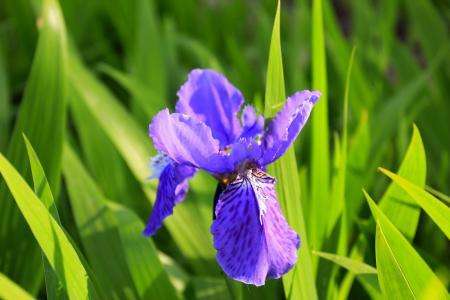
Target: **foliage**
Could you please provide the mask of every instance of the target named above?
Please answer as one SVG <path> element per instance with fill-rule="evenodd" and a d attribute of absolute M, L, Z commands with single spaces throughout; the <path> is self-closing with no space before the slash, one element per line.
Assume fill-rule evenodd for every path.
<path fill-rule="evenodd" d="M 366 299 L 446 299 L 450 280 L 448 248 L 450 211 L 447 196 L 450 192 L 449 77 L 448 4 L 443 1 L 360 0 L 356 1 L 310 0 L 278 1 L 168 0 L 65 1 L 52 0 L 2 0 L 0 8 L 0 179 L 0 299 Z M 165 106 L 173 107 L 178 87 L 186 78 L 188 70 L 198 67 L 221 70 L 266 117 L 273 117 L 287 96 L 301 89 L 317 89 L 323 94 L 296 144 L 268 171 L 278 179 L 277 190 L 284 215 L 302 239 L 298 263 L 282 280 L 270 281 L 261 288 L 250 287 L 223 277 L 216 261 L 209 231 L 216 180 L 202 173 L 193 180 L 189 194 L 155 238 L 147 239 L 141 233 L 155 199 L 156 180 L 149 180 L 148 161 L 155 152 L 145 131 L 154 114 Z"/>

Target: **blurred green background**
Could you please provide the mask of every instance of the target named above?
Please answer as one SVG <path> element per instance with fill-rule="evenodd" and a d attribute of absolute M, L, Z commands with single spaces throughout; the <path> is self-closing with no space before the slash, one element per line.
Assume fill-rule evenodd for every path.
<path fill-rule="evenodd" d="M 8 182 L 5 167 L 1 171 L 7 184 L 0 182 L 0 298 L 15 299 L 31 296 L 46 299 L 84 298 L 87 294 L 73 294 L 80 286 L 70 284 L 88 278 L 88 297 L 108 299 L 344 299 L 378 298 L 397 291 L 400 298 L 409 298 L 398 291 L 411 289 L 409 296 L 434 298 L 430 292 L 449 285 L 448 199 L 450 191 L 450 129 L 449 2 L 436 0 L 281 1 L 280 42 L 277 38 L 276 1 L 172 0 L 59 0 L 0 0 L 0 151 L 29 185 L 48 210 L 38 211 L 62 230 L 52 235 L 35 232 L 42 220 L 28 201 L 33 193 Z M 189 196 L 155 238 L 147 239 L 140 235 L 153 204 L 156 182 L 149 180 L 148 161 L 155 153 L 145 132 L 153 115 L 164 107 L 173 108 L 177 91 L 192 68 L 214 68 L 225 74 L 260 111 L 270 115 L 273 108 L 268 104 L 282 101 L 266 92 L 266 85 L 285 84 L 286 96 L 303 89 L 318 89 L 325 95 L 290 153 L 271 170 L 279 179 L 280 202 L 290 223 L 302 236 L 303 244 L 299 264 L 284 280 L 271 280 L 263 288 L 245 286 L 224 278 L 216 263 L 209 230 L 215 181 L 206 174 L 200 174 L 193 180 Z M 388 270 L 390 256 L 401 265 L 409 259 L 422 273 L 441 280 L 439 287 L 418 284 L 428 281 L 400 267 L 405 273 Z M 380 166 L 397 173 L 421 188 L 409 193 L 376 170 Z M 373 217 L 362 193 L 363 188 L 372 196 L 388 219 Z M 71 278 L 66 267 L 72 263 L 70 257 L 77 257 L 76 267 L 86 273 L 82 279 Z M 441 212 L 440 219 L 428 211 L 412 194 L 431 203 L 434 212 Z M 278 71 L 273 78 L 266 73 L 270 66 L 284 70 L 284 81 Z M 62 236 L 69 236 L 71 252 L 59 244 Z M 387 249 L 378 239 L 383 228 L 388 228 L 385 242 Z M 22 208 L 14 188 L 25 193 Z M 397 278 L 404 283 L 394 287 L 386 285 Z M 353 65 L 349 74 L 349 61 L 355 47 Z M 397 228 L 407 239 L 398 242 Z M 22 133 L 30 140 L 26 146 Z M 29 154 L 33 147 L 37 156 Z M 281 54 L 275 49 L 281 44 Z"/>

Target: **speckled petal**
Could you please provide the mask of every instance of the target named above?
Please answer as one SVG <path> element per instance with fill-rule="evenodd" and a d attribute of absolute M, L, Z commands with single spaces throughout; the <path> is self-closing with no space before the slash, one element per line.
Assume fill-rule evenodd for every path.
<path fill-rule="evenodd" d="M 274 187 L 275 179 L 260 170 L 248 170 L 246 174 L 240 175 L 231 183 L 225 189 L 219 197 L 215 212 L 216 218 L 213 222 L 211 229 L 214 239 L 214 246 L 217 251 L 217 261 L 227 275 L 235 280 L 258 286 L 264 285 L 266 278 L 278 278 L 290 270 L 297 260 L 297 250 L 299 246 L 299 237 L 289 226 L 281 213 Z"/>

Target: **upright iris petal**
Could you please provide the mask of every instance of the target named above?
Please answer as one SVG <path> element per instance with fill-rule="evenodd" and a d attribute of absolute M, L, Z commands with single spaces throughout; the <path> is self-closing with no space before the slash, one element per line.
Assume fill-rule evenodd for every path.
<path fill-rule="evenodd" d="M 281 212 L 275 190 L 275 179 L 264 172 L 267 166 L 283 155 L 296 138 L 306 122 L 312 109 L 320 94 L 316 92 L 306 91 L 298 92 L 288 98 L 283 108 L 265 128 L 265 120 L 252 106 L 246 105 L 241 112 L 243 101 L 242 94 L 222 75 L 214 71 L 197 69 L 190 73 L 187 81 L 178 92 L 179 99 L 176 106 L 176 113 L 171 113 L 166 109 L 156 115 L 148 128 L 155 147 L 160 153 L 152 164 L 153 172 L 159 179 L 156 201 L 144 234 L 154 235 L 165 218 L 171 214 L 175 205 L 183 200 L 188 188 L 188 181 L 195 173 L 197 169 L 202 169 L 212 174 L 219 181 L 214 204 L 214 218 L 211 229 L 214 239 L 214 246 L 217 251 L 217 261 L 227 275 L 232 278 L 248 284 L 263 285 L 267 278 L 279 278 L 291 269 L 297 260 L 297 252 L 300 245 L 300 238 L 289 225 Z"/>
<path fill-rule="evenodd" d="M 280 111 L 270 123 L 264 138 L 264 145 L 265 151 L 264 155 L 261 159 L 261 164 L 265 165 L 271 163 L 280 157 L 284 153 L 297 137 L 307 120 L 314 104 L 320 96 L 320 93 L 316 92 L 312 92 L 305 90 L 307 91 L 298 92 L 289 97 L 281 111 Z"/>
<path fill-rule="evenodd" d="M 182 86 L 178 93 L 179 100 L 176 105 L 177 112 L 189 115 L 204 123 L 211 128 L 213 136 L 219 141 L 221 146 L 224 147 L 231 143 L 237 138 L 241 131 L 241 127 L 237 115 L 244 101 L 242 94 L 222 75 L 212 70 L 205 70 L 197 69 L 190 72 L 187 82 Z"/>

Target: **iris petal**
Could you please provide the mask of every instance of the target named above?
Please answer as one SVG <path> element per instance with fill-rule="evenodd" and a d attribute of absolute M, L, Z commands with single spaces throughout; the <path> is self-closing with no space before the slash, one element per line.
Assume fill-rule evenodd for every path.
<path fill-rule="evenodd" d="M 234 142 L 238 137 L 242 129 L 237 116 L 244 101 L 244 99 L 240 91 L 233 86 L 224 76 L 212 70 L 204 69 L 195 69 L 188 74 L 188 79 L 183 85 L 178 92 L 179 99 L 176 105 L 176 112 L 189 115 L 197 120 L 203 122 L 211 128 L 213 136 L 219 141 L 222 148 Z"/>
<path fill-rule="evenodd" d="M 259 286 L 263 285 L 267 277 L 272 278 L 278 278 L 290 270 L 297 260 L 297 250 L 299 246 L 299 237 L 288 225 L 281 212 L 274 187 L 275 179 L 260 170 L 248 170 L 245 175 L 239 175 L 236 180 L 229 184 L 219 197 L 215 212 L 216 218 L 212 224 L 211 231 L 214 237 L 214 246 L 217 251 L 217 259 L 224 272 L 230 277 L 248 284 Z"/>
<path fill-rule="evenodd" d="M 296 138 L 306 122 L 315 103 L 320 96 L 319 92 L 305 90 L 305 91 L 295 93 L 287 99 L 284 106 L 270 123 L 263 138 L 263 156 L 260 160 L 260 165 L 266 165 L 271 163 L 283 155 Z"/>
<path fill-rule="evenodd" d="M 192 177 L 195 173 L 195 168 L 185 164 L 169 163 L 162 172 L 159 178 L 156 200 L 150 217 L 144 232 L 145 235 L 150 236 L 155 234 L 158 229 L 162 226 L 162 223 L 165 218 L 173 213 L 173 209 L 175 205 L 183 200 L 188 190 L 188 179 Z"/>
<path fill-rule="evenodd" d="M 253 106 L 249 105 L 246 105 L 243 110 L 241 116 L 241 120 L 243 127 L 243 131 L 242 129 L 241 137 L 247 138 L 256 136 L 257 135 L 262 133 L 264 128 L 264 117 L 260 115 L 257 115 L 257 114 Z"/>
<path fill-rule="evenodd" d="M 194 119 L 189 116 L 177 113 L 169 114 L 168 109 L 164 109 L 155 116 L 149 127 L 149 134 L 153 141 L 155 148 L 169 157 L 176 162 L 182 164 L 187 163 L 198 168 L 202 168 L 209 171 L 214 171 L 215 166 L 211 164 L 211 158 L 219 153 L 219 142 L 213 138 L 210 128 L 203 123 Z"/>

